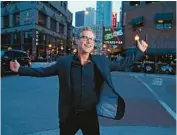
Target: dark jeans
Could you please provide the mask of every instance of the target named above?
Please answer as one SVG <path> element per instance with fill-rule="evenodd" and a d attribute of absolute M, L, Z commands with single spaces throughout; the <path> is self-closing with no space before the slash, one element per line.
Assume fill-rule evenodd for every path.
<path fill-rule="evenodd" d="M 73 110 L 71 111 L 69 116 L 68 117 L 65 121 L 60 121 L 60 135 L 75 135 L 80 128 L 83 134 L 84 135 L 100 135 L 99 131 L 99 127 L 98 118 L 96 111 L 96 108 L 93 108 L 88 110 L 82 111 L 75 111 Z"/>

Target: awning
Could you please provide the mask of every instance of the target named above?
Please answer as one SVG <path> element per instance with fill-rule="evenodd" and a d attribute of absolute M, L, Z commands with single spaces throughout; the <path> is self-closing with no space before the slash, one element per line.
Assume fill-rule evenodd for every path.
<path fill-rule="evenodd" d="M 143 16 L 140 16 L 140 17 L 132 19 L 128 24 L 131 25 L 136 25 L 142 22 L 143 22 Z"/>
<path fill-rule="evenodd" d="M 173 18 L 173 13 L 157 13 L 154 18 L 155 21 L 160 20 L 172 20 Z"/>

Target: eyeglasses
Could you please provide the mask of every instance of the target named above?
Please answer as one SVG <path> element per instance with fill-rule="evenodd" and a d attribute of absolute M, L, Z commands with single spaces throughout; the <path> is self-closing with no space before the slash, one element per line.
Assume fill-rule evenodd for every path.
<path fill-rule="evenodd" d="M 91 42 L 95 42 L 95 39 L 87 37 L 88 36 L 82 36 L 79 38 L 82 38 L 84 40 L 89 40 Z"/>

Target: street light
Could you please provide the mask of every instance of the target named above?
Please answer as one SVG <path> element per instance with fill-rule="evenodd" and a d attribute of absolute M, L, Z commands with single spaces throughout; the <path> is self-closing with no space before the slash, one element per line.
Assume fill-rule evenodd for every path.
<path fill-rule="evenodd" d="M 50 48 L 53 46 L 50 44 L 47 46 Z"/>
<path fill-rule="evenodd" d="M 64 49 L 62 45 L 60 49 L 63 50 Z"/>

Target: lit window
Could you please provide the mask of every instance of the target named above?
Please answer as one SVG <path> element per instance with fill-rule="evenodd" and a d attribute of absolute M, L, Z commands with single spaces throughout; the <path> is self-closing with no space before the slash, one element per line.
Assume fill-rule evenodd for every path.
<path fill-rule="evenodd" d="M 131 1 L 129 2 L 130 6 L 139 6 L 140 5 L 140 1 Z"/>
<path fill-rule="evenodd" d="M 156 28 L 159 29 L 171 29 L 172 27 L 172 21 L 171 20 L 165 21 L 167 20 L 160 20 L 156 21 Z"/>

